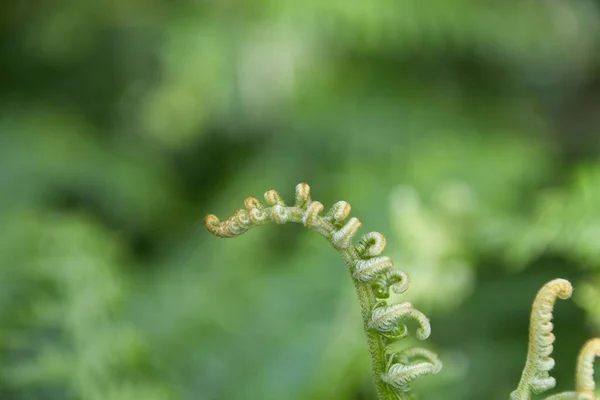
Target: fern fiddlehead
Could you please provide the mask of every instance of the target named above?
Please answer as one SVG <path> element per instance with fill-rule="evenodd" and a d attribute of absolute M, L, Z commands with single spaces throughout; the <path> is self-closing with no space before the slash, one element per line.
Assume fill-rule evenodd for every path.
<path fill-rule="evenodd" d="M 544 285 L 535 298 L 532 309 L 531 316 L 528 355 L 521 379 L 517 388 L 511 395 L 511 400 L 530 400 L 532 394 L 539 394 L 553 388 L 556 384 L 555 379 L 549 375 L 549 371 L 553 368 L 555 363 L 551 356 L 554 340 L 552 318 L 553 307 L 557 298 L 566 299 L 571 297 L 573 289 L 569 281 L 562 279 L 556 279 Z M 576 375 L 576 391 L 563 392 L 546 397 L 545 400 L 596 400 L 593 363 L 596 357 L 600 357 L 600 338 L 595 338 L 586 342 L 582 348 L 578 357 Z"/>
<path fill-rule="evenodd" d="M 595 338 L 589 340 L 585 343 L 580 351 L 577 361 L 576 376 L 575 375 L 576 387 L 576 391 L 564 392 L 547 398 L 544 400 L 597 400 L 598 398 L 595 393 L 594 370 L 593 365 L 596 357 L 600 357 L 600 338 Z"/>
<path fill-rule="evenodd" d="M 596 357 L 600 357 L 600 338 L 595 338 L 587 341 L 582 348 L 579 355 L 577 363 L 576 380 L 576 391 L 582 400 L 597 400 L 595 393 L 594 370 L 593 365 Z"/>
<path fill-rule="evenodd" d="M 210 232 L 218 237 L 229 238 L 241 235 L 253 227 L 272 222 L 283 224 L 288 222 L 299 223 L 323 235 L 339 253 L 349 269 L 360 302 L 363 324 L 370 352 L 376 389 L 380 400 L 404 399 L 410 394 L 410 382 L 419 376 L 438 373 L 441 369 L 441 363 L 436 354 L 424 349 L 409 349 L 398 352 L 391 351 L 389 344 L 408 335 L 407 321 L 411 320 L 417 323 L 416 337 L 421 340 L 427 339 L 431 331 L 429 320 L 409 302 L 390 304 L 385 300 L 390 296 L 390 290 L 400 294 L 408 289 L 409 279 L 406 274 L 395 269 L 391 258 L 381 255 L 386 245 L 385 237 L 379 232 L 366 233 L 356 244 L 352 242 L 362 224 L 357 218 L 348 218 L 352 207 L 345 201 L 336 202 L 323 217 L 324 205 L 311 199 L 309 186 L 303 182 L 296 186 L 295 205 L 287 206 L 280 195 L 272 189 L 264 194 L 267 207 L 251 196 L 245 200 L 244 209 L 239 209 L 230 217 L 222 221 L 214 215 L 205 216 L 205 225 Z"/>
<path fill-rule="evenodd" d="M 569 281 L 562 279 L 555 279 L 545 284 L 539 291 L 533 303 L 530 320 L 529 345 L 526 363 L 518 387 L 511 395 L 511 400 L 529 400 L 532 394 L 539 394 L 553 388 L 556 384 L 555 379 L 548 372 L 553 368 L 555 363 L 551 356 L 555 337 L 553 333 L 552 314 L 555 302 L 558 298 L 563 299 L 569 299 L 573 290 Z"/>

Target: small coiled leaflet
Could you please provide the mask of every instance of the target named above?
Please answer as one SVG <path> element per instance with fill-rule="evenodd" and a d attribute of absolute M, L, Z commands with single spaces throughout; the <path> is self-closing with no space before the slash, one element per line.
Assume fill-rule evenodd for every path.
<path fill-rule="evenodd" d="M 413 319 L 418 323 L 419 327 L 416 331 L 416 335 L 418 339 L 423 340 L 427 339 L 431 333 L 430 323 L 427 317 L 408 302 L 389 305 L 380 304 L 374 308 L 371 319 L 369 323 L 370 328 L 374 329 L 386 336 L 391 337 L 402 337 L 406 335 L 407 329 L 402 322 L 408 319 Z"/>
<path fill-rule="evenodd" d="M 410 383 L 418 377 L 423 375 L 432 374 L 436 374 L 441 370 L 442 366 L 437 354 L 425 349 L 419 348 L 413 348 L 401 352 L 392 354 L 388 356 L 388 366 L 387 371 L 382 377 L 383 380 L 399 392 L 408 392 L 410 389 Z M 394 363 L 395 359 L 399 362 Z"/>

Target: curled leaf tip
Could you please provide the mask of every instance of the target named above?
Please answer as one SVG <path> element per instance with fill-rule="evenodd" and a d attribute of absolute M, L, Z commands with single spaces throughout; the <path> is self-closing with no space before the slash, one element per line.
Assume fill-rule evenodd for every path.
<path fill-rule="evenodd" d="M 259 200 L 253 197 L 247 197 L 244 202 L 245 210 L 250 211 L 254 209 L 263 209 L 263 207 Z"/>
<path fill-rule="evenodd" d="M 557 295 L 557 297 L 564 300 L 570 298 L 573 292 L 573 288 L 571 284 L 568 280 L 559 278 L 551 281 L 544 286 L 548 287 L 550 292 L 555 292 Z"/>
<path fill-rule="evenodd" d="M 388 298 L 390 295 L 390 287 L 394 293 L 400 294 L 405 292 L 410 287 L 410 277 L 403 271 L 394 268 L 383 272 L 376 277 L 373 281 L 373 287 L 378 298 Z"/>
<path fill-rule="evenodd" d="M 285 203 L 280 195 L 277 191 L 273 190 L 268 190 L 264 195 L 265 200 L 269 205 L 274 206 L 276 205 L 285 206 Z"/>
<path fill-rule="evenodd" d="M 409 319 L 413 319 L 418 323 L 419 327 L 416 332 L 417 339 L 424 340 L 430 336 L 431 330 L 429 319 L 423 313 L 418 310 L 409 302 L 405 302 L 389 305 L 382 305 L 374 308 L 371 318 L 370 327 L 388 336 L 395 337 L 399 331 L 403 331 L 406 329 L 402 321 Z"/>
<path fill-rule="evenodd" d="M 363 257 L 374 257 L 378 256 L 383 253 L 386 246 L 386 239 L 384 235 L 378 232 L 371 232 L 364 235 L 361 239 L 356 247 L 359 254 Z"/>
<path fill-rule="evenodd" d="M 382 256 L 383 257 L 376 257 L 366 260 L 358 260 L 355 265 L 355 268 L 353 272 L 354 277 L 361 282 L 369 282 L 375 279 L 380 274 L 393 268 L 393 262 L 391 258 Z"/>
<path fill-rule="evenodd" d="M 219 218 L 215 215 L 213 214 L 209 214 L 204 218 L 204 222 L 207 228 L 212 228 L 220 223 L 220 222 Z"/>
<path fill-rule="evenodd" d="M 326 215 L 326 219 L 335 225 L 342 224 L 347 218 L 351 212 L 351 208 L 350 204 L 344 201 L 340 201 L 335 203 Z"/>
<path fill-rule="evenodd" d="M 397 270 L 390 273 L 392 274 L 387 274 L 387 278 L 391 286 L 393 291 L 397 294 L 401 294 L 405 292 L 409 287 L 410 283 L 409 275 L 402 271 Z"/>
<path fill-rule="evenodd" d="M 397 392 L 404 393 L 410 391 L 410 383 L 417 378 L 424 375 L 434 375 L 440 372 L 442 368 L 442 364 L 437 355 L 432 351 L 420 348 L 412 348 L 389 356 L 389 365 L 386 372 L 382 374 L 381 379 Z"/>
<path fill-rule="evenodd" d="M 334 247 L 341 250 L 348 248 L 357 232 L 361 226 L 361 222 L 356 218 L 351 218 L 347 223 L 336 232 L 334 234 L 331 241 Z"/>
<path fill-rule="evenodd" d="M 233 237 L 241 234 L 247 230 L 249 221 L 249 218 L 247 214 L 241 215 L 239 209 L 233 216 L 221 222 L 215 215 L 207 215 L 204 220 L 207 230 L 217 237 L 226 238 Z"/>
<path fill-rule="evenodd" d="M 219 219 L 216 215 L 210 214 L 204 218 L 204 222 L 205 226 L 209 232 L 218 237 L 227 237 L 225 232 L 221 227 L 221 223 Z"/>
<path fill-rule="evenodd" d="M 311 201 L 310 194 L 310 186 L 305 183 L 299 183 L 296 187 L 296 191 L 295 206 L 302 209 L 306 207 Z"/>

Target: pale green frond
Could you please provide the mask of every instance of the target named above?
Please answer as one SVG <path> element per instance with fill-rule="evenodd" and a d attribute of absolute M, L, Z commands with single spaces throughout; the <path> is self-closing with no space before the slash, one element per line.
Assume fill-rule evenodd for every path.
<path fill-rule="evenodd" d="M 595 338 L 587 341 L 582 348 L 578 357 L 576 375 L 576 390 L 579 395 L 584 397 L 587 400 L 588 398 L 592 400 L 596 399 L 595 391 L 596 387 L 594 380 L 594 362 L 596 357 L 600 357 L 600 338 Z"/>
<path fill-rule="evenodd" d="M 381 255 L 385 248 L 386 240 L 382 234 L 374 232 L 364 235 L 357 244 L 353 244 L 353 240 L 361 226 L 361 222 L 356 218 L 350 218 L 347 222 L 351 208 L 349 204 L 343 201 L 337 202 L 323 217 L 324 205 L 311 199 L 309 185 L 302 183 L 296 186 L 295 206 L 287 206 L 278 192 L 271 190 L 265 193 L 265 199 L 269 207 L 262 206 L 259 201 L 251 197 L 245 200 L 245 210 L 238 210 L 230 217 L 222 221 L 214 215 L 208 215 L 205 219 L 206 228 L 217 237 L 227 238 L 241 235 L 253 227 L 272 221 L 278 224 L 293 222 L 301 224 L 325 237 L 340 254 L 347 265 L 359 298 L 366 335 L 372 360 L 374 377 L 380 400 L 390 400 L 410 391 L 409 383 L 421 375 L 439 373 L 442 364 L 434 353 L 423 350 L 404 353 L 399 363 L 388 365 L 389 345 L 395 340 L 408 335 L 408 328 L 403 324 L 408 320 L 415 320 L 419 326 L 416 331 L 416 337 L 421 340 L 427 339 L 431 332 L 429 319 L 408 302 L 388 304 L 383 300 L 389 297 L 390 288 L 399 294 L 408 289 L 409 279 L 405 272 L 395 270 L 392 259 Z"/>
<path fill-rule="evenodd" d="M 553 334 L 552 314 L 555 302 L 558 298 L 567 299 L 571 296 L 573 289 L 569 281 L 562 279 L 555 279 L 545 284 L 539 291 L 533 303 L 530 320 L 529 337 L 529 345 L 526 363 L 518 387 L 511 395 L 511 400 L 530 400 L 532 394 L 538 394 L 553 388 L 556 384 L 555 379 L 549 375 L 549 371 L 554 367 L 555 363 L 551 356 L 555 338 Z"/>

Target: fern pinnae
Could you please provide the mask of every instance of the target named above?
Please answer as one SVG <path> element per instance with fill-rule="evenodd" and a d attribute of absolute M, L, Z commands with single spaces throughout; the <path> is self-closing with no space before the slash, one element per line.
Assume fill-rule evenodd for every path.
<path fill-rule="evenodd" d="M 562 279 L 555 279 L 545 284 L 539 291 L 533 303 L 530 320 L 529 345 L 526 363 L 517 389 L 511 393 L 511 400 L 529 400 L 532 394 L 538 394 L 553 388 L 556 384 L 555 379 L 550 376 L 549 372 L 554 366 L 554 361 L 551 357 L 555 338 L 553 334 L 552 313 L 556 299 L 568 299 L 572 294 L 573 289 L 569 281 Z"/>
<path fill-rule="evenodd" d="M 265 200 L 269 205 L 274 206 L 278 205 L 281 206 L 285 207 L 286 205 L 282 198 L 278 192 L 274 190 L 270 190 L 266 192 L 264 196 Z"/>
<path fill-rule="evenodd" d="M 359 242 L 356 247 L 358 254 L 362 257 L 374 257 L 378 256 L 382 254 L 386 246 L 386 241 L 385 236 L 378 232 L 370 232 L 363 236 Z"/>
<path fill-rule="evenodd" d="M 399 328 L 403 333 L 406 329 L 402 322 L 408 319 L 414 319 L 420 325 L 415 334 L 419 340 L 424 340 L 429 337 L 431 332 L 430 323 L 427 317 L 419 311 L 410 303 L 405 302 L 389 305 L 377 305 L 373 311 L 369 326 L 374 329 L 385 335 L 394 335 Z"/>
<path fill-rule="evenodd" d="M 354 237 L 362 225 L 360 221 L 356 218 L 351 218 L 348 222 L 337 231 L 334 234 L 331 242 L 336 249 L 340 250 L 344 250 L 348 248 L 352 242 Z"/>
<path fill-rule="evenodd" d="M 295 203 L 295 207 L 300 208 L 304 208 L 311 204 L 310 188 L 308 184 L 304 183 L 297 184 L 296 190 Z"/>
<path fill-rule="evenodd" d="M 423 375 L 436 374 L 441 370 L 442 366 L 437 354 L 425 349 L 419 348 L 413 348 L 397 353 L 391 354 L 389 357 L 387 372 L 383 375 L 382 379 L 391 386 L 402 392 L 406 392 L 410 390 L 410 383 L 418 377 Z M 399 362 L 394 363 L 395 359 Z"/>
<path fill-rule="evenodd" d="M 415 335 L 422 340 L 428 338 L 431 332 L 429 320 L 409 303 L 387 304 L 384 299 L 388 298 L 391 289 L 400 294 L 408 288 L 409 278 L 405 273 L 394 269 L 392 259 L 381 255 L 386 245 L 385 237 L 381 233 L 375 232 L 366 233 L 354 246 L 353 241 L 362 223 L 356 218 L 348 219 L 351 208 L 347 202 L 339 201 L 323 216 L 324 207 L 320 202 L 311 200 L 309 185 L 302 183 L 296 186 L 295 206 L 287 206 L 278 192 L 271 190 L 264 195 L 268 207 L 264 207 L 256 198 L 248 197 L 244 204 L 246 209 L 236 211 L 234 215 L 222 221 L 213 215 L 208 215 L 205 219 L 206 228 L 217 237 L 228 238 L 238 236 L 252 228 L 272 221 L 279 224 L 290 222 L 299 223 L 323 235 L 339 253 L 349 268 L 360 303 L 364 327 L 371 356 L 375 383 L 379 400 L 390 400 L 404 397 L 409 392 L 409 384 L 413 379 L 426 374 L 437 374 L 441 368 L 441 363 L 435 354 L 422 349 L 412 353 L 407 349 L 400 363 L 389 363 L 389 346 L 391 342 L 407 335 L 408 331 L 403 322 L 410 319 L 416 320 L 419 326 Z"/>
<path fill-rule="evenodd" d="M 325 219 L 336 226 L 342 223 L 346 220 L 349 215 L 351 210 L 351 206 L 347 202 L 343 201 L 338 201 L 340 202 L 335 203 L 325 217 Z"/>
<path fill-rule="evenodd" d="M 436 365 L 441 369 L 441 363 L 439 359 L 438 355 L 430 350 L 422 348 L 410 348 L 395 354 L 400 362 L 404 364 L 408 364 L 412 362 L 416 359 L 424 360 Z"/>
<path fill-rule="evenodd" d="M 433 364 L 426 362 L 417 362 L 417 363 L 406 365 L 400 363 L 391 365 L 387 372 L 382 377 L 383 381 L 389 385 L 403 392 L 407 392 L 410 388 L 409 384 L 418 377 L 424 375 L 438 373 L 437 369 Z"/>
<path fill-rule="evenodd" d="M 391 258 L 387 257 L 376 257 L 366 260 L 358 260 L 355 265 L 355 268 L 353 272 L 353 276 L 361 282 L 369 282 L 374 280 L 376 276 L 384 272 L 393 268 L 393 262 Z"/>

